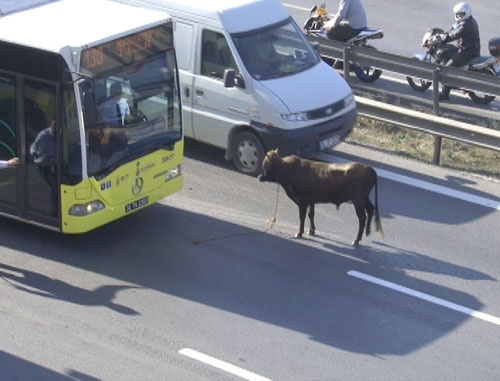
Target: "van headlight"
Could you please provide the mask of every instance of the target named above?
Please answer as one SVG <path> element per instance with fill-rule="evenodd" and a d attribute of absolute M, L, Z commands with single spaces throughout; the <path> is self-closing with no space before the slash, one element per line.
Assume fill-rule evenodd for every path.
<path fill-rule="evenodd" d="M 355 103 L 355 99 L 353 93 L 352 93 L 345 98 L 344 99 L 344 105 L 346 108 L 350 106 Z"/>
<path fill-rule="evenodd" d="M 308 120 L 308 116 L 306 112 L 297 112 L 299 113 L 281 114 L 281 116 L 284 120 L 292 122 L 295 121 L 304 121 Z"/>
<path fill-rule="evenodd" d="M 76 204 L 71 207 L 69 211 L 69 215 L 78 216 L 86 216 L 101 210 L 105 208 L 104 204 L 100 201 L 99 200 L 95 200 L 85 204 Z"/>

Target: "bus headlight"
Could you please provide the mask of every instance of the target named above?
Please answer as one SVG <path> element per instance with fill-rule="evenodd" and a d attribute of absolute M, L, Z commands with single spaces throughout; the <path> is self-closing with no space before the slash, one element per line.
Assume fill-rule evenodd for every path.
<path fill-rule="evenodd" d="M 181 175 L 182 173 L 182 167 L 183 166 L 179 165 L 178 166 L 170 170 L 168 173 L 165 181 L 168 181 L 173 179 Z"/>
<path fill-rule="evenodd" d="M 95 200 L 85 204 L 76 204 L 71 207 L 69 211 L 69 215 L 78 216 L 85 216 L 96 212 L 101 210 L 105 208 L 104 204 L 101 201 Z"/>

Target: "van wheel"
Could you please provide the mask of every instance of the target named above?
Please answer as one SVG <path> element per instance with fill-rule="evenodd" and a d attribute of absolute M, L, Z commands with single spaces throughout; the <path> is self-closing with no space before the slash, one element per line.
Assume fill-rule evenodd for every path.
<path fill-rule="evenodd" d="M 232 157 L 236 166 L 240 172 L 253 176 L 258 175 L 261 171 L 261 167 L 265 152 L 264 146 L 255 134 L 247 131 L 245 131 L 236 135 L 233 141 L 232 150 Z"/>

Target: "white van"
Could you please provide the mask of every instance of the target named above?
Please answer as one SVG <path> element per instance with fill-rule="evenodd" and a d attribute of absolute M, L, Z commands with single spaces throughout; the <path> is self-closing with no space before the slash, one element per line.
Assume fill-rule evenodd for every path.
<path fill-rule="evenodd" d="M 232 160 L 240 171 L 254 175 L 260 171 L 261 162 L 267 150 L 279 148 L 280 154 L 295 154 L 305 157 L 315 152 L 335 145 L 349 133 L 357 119 L 356 106 L 351 89 L 339 74 L 323 61 L 309 43 L 280 0 L 212 0 L 208 1 L 190 0 L 116 0 L 133 5 L 167 11 L 174 19 L 174 37 L 180 76 L 183 110 L 184 133 L 186 137 L 226 149 L 226 159 Z"/>

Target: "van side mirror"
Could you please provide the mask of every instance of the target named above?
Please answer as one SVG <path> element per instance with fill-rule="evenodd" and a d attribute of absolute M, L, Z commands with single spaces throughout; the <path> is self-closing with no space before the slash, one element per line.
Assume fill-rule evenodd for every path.
<path fill-rule="evenodd" d="M 235 79 L 236 77 L 234 69 L 228 68 L 227 67 L 224 71 L 223 77 L 224 87 L 229 88 L 231 88 L 235 86 Z"/>

